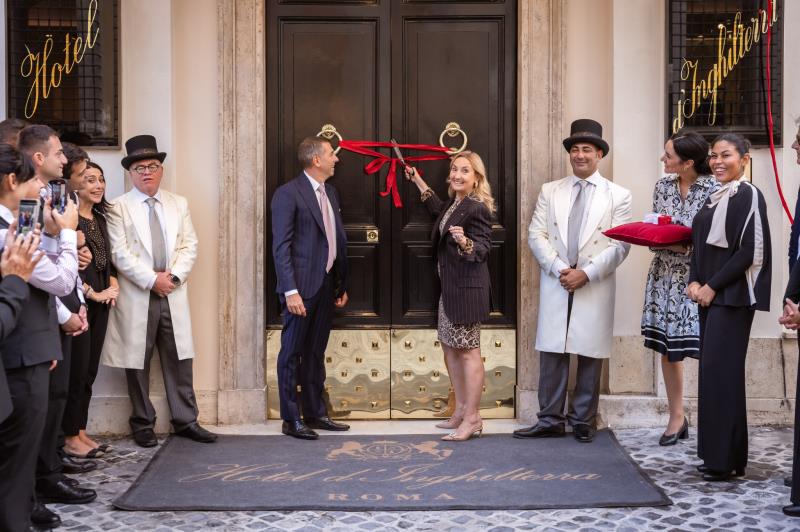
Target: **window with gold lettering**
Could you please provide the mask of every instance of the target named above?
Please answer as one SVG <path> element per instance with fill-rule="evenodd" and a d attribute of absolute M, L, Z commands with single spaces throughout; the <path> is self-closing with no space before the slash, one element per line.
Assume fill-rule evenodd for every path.
<path fill-rule="evenodd" d="M 755 145 L 769 145 L 769 103 L 774 124 L 773 133 L 776 146 L 781 144 L 782 93 L 781 89 L 783 0 L 667 0 L 667 113 L 668 135 L 682 128 L 696 130 L 710 139 L 724 130 L 744 134 Z"/>
<path fill-rule="evenodd" d="M 24 119 L 29 122 L 47 124 L 59 132 L 63 139 L 85 146 L 119 146 L 119 85 L 118 80 L 119 36 L 119 0 L 6 0 L 7 48 L 8 117 Z"/>

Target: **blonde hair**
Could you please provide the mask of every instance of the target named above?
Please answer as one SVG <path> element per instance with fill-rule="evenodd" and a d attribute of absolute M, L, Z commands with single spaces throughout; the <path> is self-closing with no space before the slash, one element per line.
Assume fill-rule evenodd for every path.
<path fill-rule="evenodd" d="M 452 164 L 456 159 L 461 158 L 467 159 L 471 166 L 476 177 L 475 189 L 470 194 L 471 197 L 483 203 L 491 213 L 495 213 L 495 201 L 492 195 L 490 185 L 487 178 L 485 166 L 481 158 L 477 153 L 470 151 L 463 151 L 452 156 L 450 160 Z M 455 193 L 451 186 L 448 186 L 448 193 L 449 197 L 454 197 Z"/>

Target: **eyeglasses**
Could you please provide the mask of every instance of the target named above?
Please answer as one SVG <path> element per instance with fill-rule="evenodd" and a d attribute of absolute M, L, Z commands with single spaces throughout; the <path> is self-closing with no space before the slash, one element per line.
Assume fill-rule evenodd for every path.
<path fill-rule="evenodd" d="M 130 170 L 140 175 L 144 175 L 147 173 L 154 173 L 161 168 L 160 164 L 153 163 L 148 165 L 140 165 L 135 167 Z"/>

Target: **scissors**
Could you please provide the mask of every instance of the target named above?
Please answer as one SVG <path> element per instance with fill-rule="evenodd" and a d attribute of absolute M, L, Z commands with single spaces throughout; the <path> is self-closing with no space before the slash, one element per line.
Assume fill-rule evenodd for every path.
<path fill-rule="evenodd" d="M 397 158 L 404 167 L 410 167 L 406 162 L 403 157 L 399 149 L 399 147 L 397 141 L 393 138 L 389 140 L 393 146 L 394 151 L 397 157 Z"/>

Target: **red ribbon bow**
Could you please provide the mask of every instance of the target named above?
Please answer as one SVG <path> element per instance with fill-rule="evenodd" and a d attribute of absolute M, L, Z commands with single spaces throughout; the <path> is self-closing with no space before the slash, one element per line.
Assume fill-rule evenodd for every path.
<path fill-rule="evenodd" d="M 342 140 L 339 144 L 340 148 L 363 155 L 375 158 L 364 166 L 365 174 L 371 175 L 377 173 L 389 162 L 389 169 L 386 179 L 386 190 L 379 192 L 384 197 L 391 194 L 394 206 L 400 209 L 403 205 L 397 185 L 396 169 L 399 159 L 387 156 L 370 148 L 391 148 L 396 147 L 410 150 L 439 152 L 433 155 L 404 156 L 405 161 L 423 161 L 448 159 L 450 156 L 448 152 L 449 148 L 439 146 L 418 144 L 394 144 L 390 142 L 378 142 Z"/>

